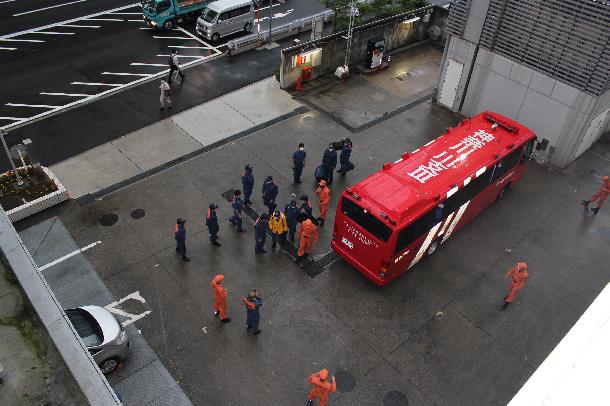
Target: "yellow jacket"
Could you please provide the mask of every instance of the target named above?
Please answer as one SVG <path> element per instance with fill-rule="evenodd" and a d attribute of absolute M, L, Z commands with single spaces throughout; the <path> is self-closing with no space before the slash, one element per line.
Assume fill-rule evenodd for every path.
<path fill-rule="evenodd" d="M 275 216 L 276 215 L 271 215 L 269 220 L 268 223 L 268 227 L 271 232 L 277 234 L 281 234 L 287 232 L 288 232 L 288 228 L 286 219 L 284 214 L 280 212 L 280 216 L 278 220 Z"/>

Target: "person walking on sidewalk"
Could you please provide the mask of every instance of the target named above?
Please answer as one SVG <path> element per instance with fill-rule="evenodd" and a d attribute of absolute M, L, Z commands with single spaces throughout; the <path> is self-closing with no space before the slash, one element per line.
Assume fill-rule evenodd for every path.
<path fill-rule="evenodd" d="M 270 216 L 274 211 L 276 206 L 275 201 L 278 194 L 278 188 L 277 184 L 273 180 L 272 175 L 268 175 L 265 180 L 262 187 L 262 197 L 264 205 L 268 208 L 268 215 Z"/>
<path fill-rule="evenodd" d="M 187 250 L 186 249 L 186 242 L 185 244 L 186 237 L 185 220 L 181 218 L 177 218 L 176 223 L 174 237 L 176 241 L 176 250 L 182 257 L 183 261 L 189 262 L 190 260 L 186 255 Z"/>
<path fill-rule="evenodd" d="M 159 88 L 160 90 L 160 111 L 162 111 L 166 108 L 172 109 L 171 95 L 171 89 L 168 83 L 163 79 L 161 79 Z"/>
<path fill-rule="evenodd" d="M 288 231 L 288 227 L 287 222 L 285 215 L 278 210 L 276 210 L 269 220 L 268 226 L 271 233 L 272 241 L 272 249 L 275 249 L 277 242 L 279 241 L 280 246 L 283 246 L 285 242 L 285 236 Z"/>
<path fill-rule="evenodd" d="M 322 165 L 325 171 L 327 178 L 327 184 L 330 186 L 333 182 L 333 173 L 336 167 L 337 161 L 337 153 L 333 146 L 332 142 L 325 151 L 323 156 Z"/>
<path fill-rule="evenodd" d="M 324 224 L 325 220 L 327 216 L 328 208 L 331 200 L 330 189 L 326 186 L 326 182 L 323 180 L 321 180 L 318 187 L 315 192 L 319 197 L 319 206 L 320 216 L 318 219 L 321 228 Z"/>
<path fill-rule="evenodd" d="M 305 150 L 304 143 L 300 143 L 297 150 L 293 153 L 292 157 L 293 181 L 294 185 L 297 185 L 301 183 L 301 179 L 300 178 L 302 174 L 303 169 L 305 165 L 306 154 Z"/>
<path fill-rule="evenodd" d="M 257 292 L 254 288 L 247 298 L 242 298 L 242 302 L 245 304 L 247 313 L 247 321 L 246 319 L 247 330 L 253 329 L 253 334 L 256 335 L 261 333 L 263 331 L 259 328 L 260 316 L 260 307 L 264 304 L 261 298 L 257 296 Z"/>
<path fill-rule="evenodd" d="M 294 242 L 295 238 L 296 229 L 298 222 L 299 211 L 296 200 L 292 199 L 285 207 L 284 211 L 288 228 L 288 234 L 290 241 Z"/>
<path fill-rule="evenodd" d="M 233 210 L 234 215 L 230 217 L 229 220 L 232 224 L 237 226 L 237 231 L 244 233 L 245 231 L 243 228 L 242 213 L 244 208 L 244 204 L 241 198 L 241 191 L 235 189 L 233 199 L 231 203 Z"/>
<path fill-rule="evenodd" d="M 349 138 L 345 138 L 343 141 L 343 146 L 340 155 L 340 162 L 341 166 L 338 171 L 344 177 L 348 171 L 354 169 L 354 165 L 350 161 L 351 154 L 353 145 Z"/>
<path fill-rule="evenodd" d="M 297 263 L 300 263 L 305 255 L 311 255 L 312 248 L 314 243 L 318 242 L 318 230 L 317 226 L 313 222 L 314 219 L 310 217 L 306 220 L 302 222 L 299 231 L 299 245 Z"/>
<path fill-rule="evenodd" d="M 213 290 L 214 304 L 214 316 L 220 316 L 220 322 L 227 323 L 231 321 L 231 319 L 227 317 L 227 302 L 228 292 L 223 285 L 224 275 L 218 273 L 214 278 L 210 284 Z"/>
<path fill-rule="evenodd" d="M 255 253 L 268 253 L 264 248 L 267 236 L 266 232 L 268 228 L 268 216 L 266 213 L 262 213 L 255 223 Z"/>
<path fill-rule="evenodd" d="M 206 217 L 206 225 L 208 229 L 211 241 L 214 246 L 222 246 L 217 241 L 219 237 L 218 235 L 219 227 L 217 216 L 215 210 L 219 207 L 213 203 L 209 205 L 208 211 Z"/>
<path fill-rule="evenodd" d="M 336 392 L 336 381 L 334 375 L 331 380 L 332 382 L 328 382 L 328 377 L 329 373 L 327 369 L 323 369 L 317 373 L 310 375 L 308 379 L 312 387 L 307 397 L 309 404 L 313 404 L 313 399 L 319 399 L 318 406 L 324 406 L 328 403 L 329 395 L 334 392 Z"/>
<path fill-rule="evenodd" d="M 247 206 L 251 205 L 252 203 L 250 199 L 253 190 L 254 184 L 253 167 L 249 164 L 244 167 L 244 172 L 241 178 L 242 186 L 244 197 L 244 204 Z"/>
<path fill-rule="evenodd" d="M 605 201 L 610 194 L 610 178 L 607 176 L 602 176 L 602 185 L 598 192 L 597 192 L 588 200 L 583 200 L 582 202 L 588 210 L 590 204 L 598 200 L 597 207 L 595 208 L 591 208 L 594 214 L 597 214 L 603 205 Z"/>
<path fill-rule="evenodd" d="M 528 278 L 527 265 L 525 262 L 520 262 L 505 273 L 505 278 L 510 276 L 511 280 L 509 287 L 509 292 L 505 299 L 502 309 L 503 311 L 513 301 L 517 294 L 524 286 Z"/>
<path fill-rule="evenodd" d="M 179 64 L 177 52 L 176 50 L 172 50 L 168 62 L 169 68 L 170 68 L 168 76 L 168 83 L 172 84 L 172 76 L 175 70 L 176 71 L 177 71 L 183 81 L 185 78 L 185 76 L 182 71 Z"/>

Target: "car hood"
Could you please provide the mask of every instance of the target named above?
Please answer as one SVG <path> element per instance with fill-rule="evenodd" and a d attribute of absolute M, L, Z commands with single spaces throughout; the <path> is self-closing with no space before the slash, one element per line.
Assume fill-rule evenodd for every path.
<path fill-rule="evenodd" d="M 86 311 L 93 316 L 99 325 L 102 331 L 103 337 L 103 342 L 99 345 L 104 345 L 116 339 L 120 331 L 120 326 L 117 320 L 110 312 L 103 308 L 98 306 L 82 306 L 80 308 Z"/>

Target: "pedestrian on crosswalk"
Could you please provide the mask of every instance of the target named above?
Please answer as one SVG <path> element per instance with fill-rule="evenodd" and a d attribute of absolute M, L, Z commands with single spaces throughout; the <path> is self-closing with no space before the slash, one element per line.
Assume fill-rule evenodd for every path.
<path fill-rule="evenodd" d="M 168 76 L 168 83 L 172 83 L 172 76 L 175 70 L 176 70 L 181 77 L 182 81 L 186 78 L 182 71 L 179 64 L 177 52 L 176 50 L 172 50 L 168 62 L 169 68 L 170 68 Z"/>

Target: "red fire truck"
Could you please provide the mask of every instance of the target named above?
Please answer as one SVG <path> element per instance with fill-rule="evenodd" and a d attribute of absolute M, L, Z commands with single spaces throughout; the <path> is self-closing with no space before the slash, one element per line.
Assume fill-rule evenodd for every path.
<path fill-rule="evenodd" d="M 425 257 L 433 254 L 442 243 L 517 183 L 524 174 L 537 137 L 531 130 L 508 118 L 494 112 L 485 112 L 461 122 L 456 128 L 450 128 L 441 136 L 411 153 L 404 153 L 401 158 L 393 163 L 384 164 L 381 170 L 343 192 L 337 208 L 331 246 L 340 256 L 377 285 L 386 285 Z"/>

